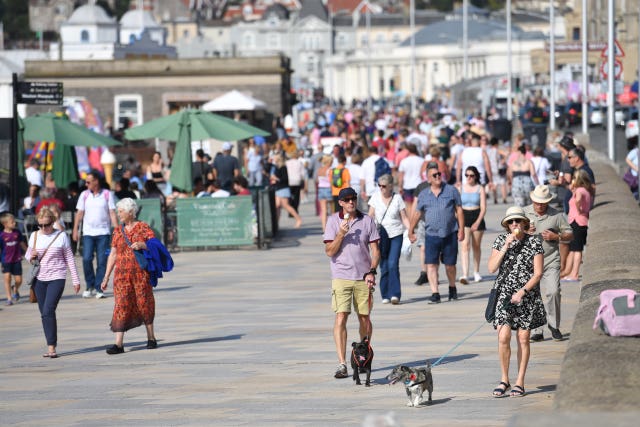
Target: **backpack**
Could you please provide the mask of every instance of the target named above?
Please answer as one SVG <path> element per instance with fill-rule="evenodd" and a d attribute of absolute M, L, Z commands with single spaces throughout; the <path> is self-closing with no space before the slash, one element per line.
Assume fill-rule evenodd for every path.
<path fill-rule="evenodd" d="M 375 163 L 375 167 L 374 182 L 377 183 L 379 178 L 383 175 L 392 173 L 391 166 L 390 168 L 389 164 L 384 157 L 380 157 Z"/>
<path fill-rule="evenodd" d="M 595 329 L 600 329 L 606 334 L 612 336 L 640 336 L 640 294 L 633 290 L 629 289 L 611 289 L 602 291 L 600 295 L 600 305 L 597 312 L 593 327 Z"/>
<path fill-rule="evenodd" d="M 331 183 L 333 187 L 341 188 L 343 185 L 343 177 L 342 179 L 344 168 L 334 168 L 333 170 L 332 168 L 331 179 Z"/>

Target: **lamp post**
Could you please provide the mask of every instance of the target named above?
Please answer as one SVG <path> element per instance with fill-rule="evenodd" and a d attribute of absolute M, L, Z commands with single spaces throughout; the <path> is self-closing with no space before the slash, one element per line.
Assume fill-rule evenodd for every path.
<path fill-rule="evenodd" d="M 587 41 L 588 37 L 587 18 L 587 0 L 582 0 L 582 28 L 581 32 L 582 38 L 582 133 L 587 135 L 588 129 L 588 81 L 587 70 L 588 65 L 587 58 L 588 50 Z"/>
<path fill-rule="evenodd" d="M 615 90 L 614 86 L 615 82 L 615 46 L 614 42 L 615 24 L 615 13 L 614 15 L 615 0 L 609 0 L 608 5 L 608 37 L 607 80 L 608 84 L 607 103 L 607 134 L 609 159 L 615 162 Z"/>
<path fill-rule="evenodd" d="M 550 0 L 550 63 L 549 67 L 550 71 L 550 110 L 549 114 L 550 120 L 550 128 L 552 131 L 556 129 L 555 118 L 555 98 L 556 94 L 555 81 L 555 20 L 554 1 Z"/>
<path fill-rule="evenodd" d="M 511 121 L 513 117 L 512 96 L 512 43 L 511 20 L 511 0 L 507 0 L 506 9 L 506 22 L 507 28 L 506 27 L 507 36 L 507 120 Z"/>
<path fill-rule="evenodd" d="M 410 117 L 415 117 L 416 113 L 415 77 L 416 56 L 415 43 L 415 0 L 410 0 L 410 26 L 411 36 L 410 40 L 411 44 L 411 110 Z"/>

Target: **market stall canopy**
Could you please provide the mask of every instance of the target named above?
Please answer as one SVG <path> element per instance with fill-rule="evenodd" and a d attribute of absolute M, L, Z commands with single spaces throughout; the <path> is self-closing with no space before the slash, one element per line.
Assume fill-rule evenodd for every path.
<path fill-rule="evenodd" d="M 225 94 L 206 103 L 201 108 L 206 111 L 247 111 L 262 110 L 266 109 L 266 103 L 236 90 L 233 90 Z"/>
<path fill-rule="evenodd" d="M 173 186 L 187 192 L 192 191 L 193 187 L 191 170 L 192 166 L 191 149 L 191 142 L 210 139 L 216 139 L 222 141 L 235 141 L 250 138 L 256 136 L 269 136 L 269 133 L 259 128 L 212 113 L 196 109 L 185 109 L 171 115 L 152 120 L 146 123 L 125 130 L 125 137 L 129 140 L 140 140 L 152 138 L 159 138 L 171 141 L 176 141 L 176 148 L 172 162 L 170 178 L 169 180 Z"/>

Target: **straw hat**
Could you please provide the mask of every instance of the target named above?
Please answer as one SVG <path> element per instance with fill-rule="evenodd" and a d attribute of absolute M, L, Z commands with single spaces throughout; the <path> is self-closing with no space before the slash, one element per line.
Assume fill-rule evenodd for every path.
<path fill-rule="evenodd" d="M 523 209 L 517 206 L 512 206 L 507 209 L 505 216 L 501 222 L 502 227 L 507 227 L 507 221 L 514 219 L 521 219 L 529 223 L 529 219 L 526 216 Z"/>
<path fill-rule="evenodd" d="M 540 203 L 549 203 L 554 197 L 550 192 L 548 185 L 539 185 L 530 193 L 530 197 L 533 202 Z"/>

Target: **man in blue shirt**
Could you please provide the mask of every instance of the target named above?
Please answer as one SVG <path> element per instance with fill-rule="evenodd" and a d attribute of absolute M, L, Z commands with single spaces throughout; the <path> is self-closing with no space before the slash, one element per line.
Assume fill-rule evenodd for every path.
<path fill-rule="evenodd" d="M 438 271 L 440 260 L 444 263 L 449 285 L 449 300 L 457 300 L 457 291 L 455 283 L 458 248 L 458 242 L 464 240 L 464 220 L 460 194 L 456 188 L 443 182 L 436 162 L 427 164 L 427 179 L 431 186 L 422 191 L 418 196 L 416 208 L 410 218 L 409 239 L 414 243 L 416 239 L 414 229 L 424 211 L 425 231 L 425 264 L 427 264 L 427 274 L 432 293 L 429 304 L 441 303 L 438 287 Z"/>

